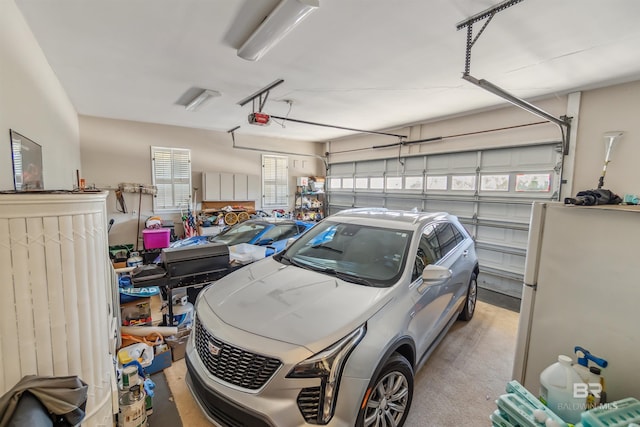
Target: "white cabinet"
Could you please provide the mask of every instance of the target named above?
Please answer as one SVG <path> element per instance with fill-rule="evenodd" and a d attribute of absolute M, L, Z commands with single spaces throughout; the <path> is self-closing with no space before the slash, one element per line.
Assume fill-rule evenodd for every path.
<path fill-rule="evenodd" d="M 221 200 L 220 189 L 220 173 L 202 173 L 202 200 Z"/>
<path fill-rule="evenodd" d="M 235 200 L 235 182 L 233 174 L 225 173 L 220 173 L 220 188 L 219 192 L 221 200 Z M 209 200 L 211 199 L 205 198 L 202 200 Z"/>
<path fill-rule="evenodd" d="M 575 358 L 574 347 L 580 346 L 609 361 L 609 366 L 603 370 L 609 402 L 631 396 L 640 399 L 640 390 L 638 386 L 637 363 L 640 352 L 640 333 L 638 327 L 638 311 L 640 299 L 640 289 L 636 267 L 638 263 L 637 243 L 640 238 L 640 206 L 625 206 L 611 205 L 582 207 L 555 203 L 535 203 L 532 213 L 518 334 L 513 372 L 513 378 L 521 382 L 530 392 L 538 393 L 540 373 L 562 354 Z"/>
<path fill-rule="evenodd" d="M 219 201 L 223 200 L 234 201 L 239 201 L 254 200 L 259 203 L 261 191 L 260 176 L 254 175 L 214 172 L 203 172 L 202 177 L 203 184 L 202 195 L 202 200 L 213 201 Z"/>
<path fill-rule="evenodd" d="M 261 206 L 262 197 L 261 196 L 262 191 L 261 190 L 261 185 L 260 176 L 256 175 L 247 175 L 247 200 L 255 200 L 257 205 Z"/>

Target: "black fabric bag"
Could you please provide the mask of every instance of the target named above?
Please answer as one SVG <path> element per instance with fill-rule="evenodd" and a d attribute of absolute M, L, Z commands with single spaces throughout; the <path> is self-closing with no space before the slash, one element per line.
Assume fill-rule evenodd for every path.
<path fill-rule="evenodd" d="M 19 417 L 17 422 L 21 423 L 26 417 L 33 416 L 32 422 L 37 424 L 24 424 L 40 427 L 49 426 L 43 420 L 41 411 L 44 409 L 55 427 L 63 427 L 78 426 L 84 418 L 87 401 L 88 385 L 76 376 L 68 376 L 56 377 L 48 376 L 26 375 L 10 390 L 0 397 L 0 427 L 6 427 L 12 425 L 14 414 Z M 39 401 L 41 405 L 33 405 L 33 400 L 29 398 L 23 402 L 22 398 L 26 393 Z M 16 414 L 16 410 L 19 406 L 22 410 Z M 28 414 L 32 409 L 34 413 Z"/>
<path fill-rule="evenodd" d="M 593 189 L 578 192 L 575 198 L 565 198 L 565 204 L 569 204 L 590 206 L 595 205 L 618 204 L 622 202 L 622 199 L 616 194 L 609 190 L 603 189 Z"/>

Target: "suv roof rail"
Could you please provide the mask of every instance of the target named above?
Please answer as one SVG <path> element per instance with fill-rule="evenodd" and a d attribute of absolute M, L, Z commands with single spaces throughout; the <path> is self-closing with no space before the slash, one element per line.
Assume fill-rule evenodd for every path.
<path fill-rule="evenodd" d="M 362 207 L 360 208 L 352 208 L 341 210 L 337 213 L 361 212 L 364 211 L 388 211 L 388 209 L 387 208 L 375 207 Z"/>

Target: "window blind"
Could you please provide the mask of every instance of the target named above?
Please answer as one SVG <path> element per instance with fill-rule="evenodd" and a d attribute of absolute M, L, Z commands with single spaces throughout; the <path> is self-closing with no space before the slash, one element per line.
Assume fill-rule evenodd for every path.
<path fill-rule="evenodd" d="M 185 209 L 191 204 L 191 173 L 190 150 L 186 149 L 157 147 L 151 147 L 153 183 L 157 188 L 157 194 L 154 200 L 154 211 L 173 210 Z"/>
<path fill-rule="evenodd" d="M 262 175 L 263 185 L 263 207 L 284 207 L 288 205 L 288 158 L 283 156 L 263 155 L 263 171 Z"/>

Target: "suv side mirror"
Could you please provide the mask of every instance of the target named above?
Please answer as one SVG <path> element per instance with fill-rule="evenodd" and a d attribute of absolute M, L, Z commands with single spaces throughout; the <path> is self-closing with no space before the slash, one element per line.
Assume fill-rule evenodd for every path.
<path fill-rule="evenodd" d="M 444 283 L 452 277 L 452 272 L 447 268 L 442 266 L 430 264 L 425 267 L 423 271 L 422 276 L 423 280 L 426 285 L 436 285 Z"/>
<path fill-rule="evenodd" d="M 266 239 L 262 239 L 255 243 L 255 245 L 260 246 L 264 246 L 272 244 L 274 241 L 274 239 L 272 238 L 264 238 Z"/>

